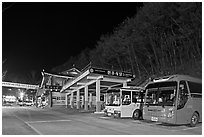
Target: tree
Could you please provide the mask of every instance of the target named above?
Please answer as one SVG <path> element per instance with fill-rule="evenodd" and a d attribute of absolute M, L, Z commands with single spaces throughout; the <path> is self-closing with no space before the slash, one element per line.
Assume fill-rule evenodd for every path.
<path fill-rule="evenodd" d="M 31 70 L 31 71 L 27 73 L 25 78 L 27 82 L 27 83 L 35 85 L 40 84 L 42 78 L 41 77 L 41 73 L 39 76 L 35 70 Z"/>
<path fill-rule="evenodd" d="M 100 39 L 95 46 L 95 49 L 93 49 L 89 52 L 88 59 L 86 59 L 87 55 L 82 52 L 81 57 L 75 57 L 74 60 L 76 64 L 82 64 L 88 60 L 94 65 L 100 67 L 110 69 L 117 69 L 123 71 L 130 71 L 140 78 L 155 76 L 173 74 L 177 73 L 195 75 L 200 77 L 202 72 L 202 28 L 202 2 L 165 2 L 161 3 L 155 2 L 153 3 L 144 3 L 143 7 L 139 9 L 136 15 L 130 18 L 125 19 L 123 22 L 113 29 L 112 33 L 107 33 L 106 35 L 102 35 Z M 73 62 L 71 57 L 67 62 L 68 65 Z"/>
<path fill-rule="evenodd" d="M 7 73 L 7 70 L 3 70 L 2 75 L 2 82 L 5 78 Z M 6 60 L 7 59 L 3 60 L 2 65 L 3 66 L 5 64 Z"/>

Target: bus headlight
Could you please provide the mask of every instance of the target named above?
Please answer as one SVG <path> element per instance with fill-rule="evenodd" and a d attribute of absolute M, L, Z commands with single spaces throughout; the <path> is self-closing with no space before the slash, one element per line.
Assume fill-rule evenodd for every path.
<path fill-rule="evenodd" d="M 120 118 L 121 114 L 121 111 L 117 110 L 114 110 L 114 117 Z"/>
<path fill-rule="evenodd" d="M 171 108 L 170 107 L 169 112 L 167 116 L 168 118 L 172 118 L 174 115 L 174 110 L 175 109 Z"/>
<path fill-rule="evenodd" d="M 116 110 L 114 110 L 114 114 L 120 114 L 121 112 L 122 111 Z"/>
<path fill-rule="evenodd" d="M 104 113 L 106 114 L 107 113 L 107 109 L 104 109 Z"/>

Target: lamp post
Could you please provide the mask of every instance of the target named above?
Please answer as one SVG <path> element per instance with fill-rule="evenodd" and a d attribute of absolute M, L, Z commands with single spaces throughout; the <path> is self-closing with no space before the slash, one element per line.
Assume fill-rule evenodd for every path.
<path fill-rule="evenodd" d="M 20 92 L 20 98 L 23 102 L 24 93 L 25 92 Z"/>

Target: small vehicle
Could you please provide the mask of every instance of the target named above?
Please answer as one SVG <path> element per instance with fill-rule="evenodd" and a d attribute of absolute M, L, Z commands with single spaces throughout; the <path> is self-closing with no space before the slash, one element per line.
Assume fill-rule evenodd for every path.
<path fill-rule="evenodd" d="M 25 104 L 27 106 L 33 106 L 33 102 L 31 101 L 26 101 Z"/>
<path fill-rule="evenodd" d="M 121 118 L 126 117 L 132 118 L 135 119 L 142 119 L 143 98 L 144 93 L 143 92 L 143 88 L 141 87 L 125 87 L 121 88 L 117 88 L 109 89 L 106 94 L 106 102 L 104 112 L 105 116 L 112 116 Z"/>
<path fill-rule="evenodd" d="M 18 103 L 19 106 L 24 106 L 25 104 L 25 102 L 21 100 L 19 100 Z"/>

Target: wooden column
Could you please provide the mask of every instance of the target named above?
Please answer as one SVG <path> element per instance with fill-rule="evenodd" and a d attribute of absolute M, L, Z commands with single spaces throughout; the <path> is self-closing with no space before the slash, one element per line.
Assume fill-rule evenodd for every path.
<path fill-rule="evenodd" d="M 85 86 L 85 90 L 84 88 L 85 94 L 85 101 L 84 110 L 88 110 L 88 86 Z"/>
<path fill-rule="evenodd" d="M 100 112 L 101 111 L 101 107 L 100 96 L 100 80 L 97 80 L 96 83 L 96 112 Z"/>
<path fill-rule="evenodd" d="M 77 109 L 80 109 L 80 90 L 77 90 L 77 98 L 76 96 Z"/>

